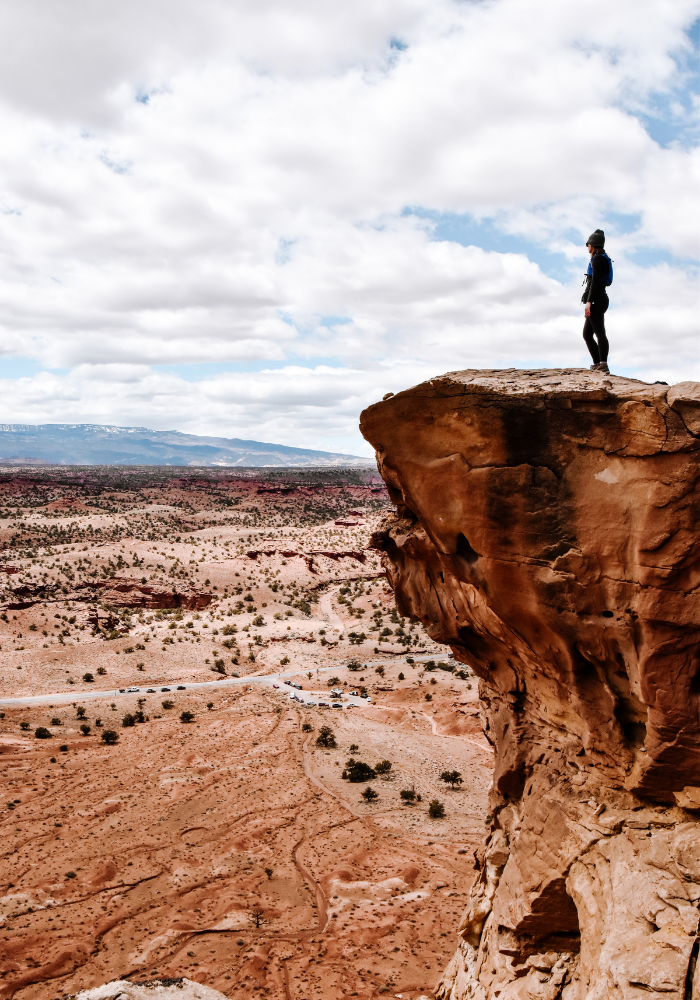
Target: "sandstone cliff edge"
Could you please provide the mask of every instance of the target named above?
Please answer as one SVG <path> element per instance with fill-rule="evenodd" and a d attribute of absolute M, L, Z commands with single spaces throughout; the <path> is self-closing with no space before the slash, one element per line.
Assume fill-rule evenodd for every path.
<path fill-rule="evenodd" d="M 435 994 L 444 1000 L 624 1000 L 700 1000 L 697 909 L 700 898 L 700 545 L 698 534 L 700 460 L 700 384 L 684 383 L 670 387 L 578 370 L 452 372 L 369 407 L 361 416 L 361 431 L 376 449 L 378 464 L 397 509 L 376 537 L 401 614 L 415 616 L 479 676 L 484 729 L 496 755 L 486 842 L 476 859 L 477 875 L 459 931 L 459 946 Z"/>

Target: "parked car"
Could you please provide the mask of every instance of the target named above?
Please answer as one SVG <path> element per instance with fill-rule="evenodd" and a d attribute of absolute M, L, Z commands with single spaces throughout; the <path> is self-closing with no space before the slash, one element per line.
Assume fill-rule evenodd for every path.
<path fill-rule="evenodd" d="M 186 687 L 183 685 L 178 685 L 176 689 L 177 690 L 186 690 Z"/>
<path fill-rule="evenodd" d="M 313 701 L 314 700 L 310 700 L 305 703 L 309 706 L 313 706 L 313 707 L 317 706 L 317 702 Z"/>
<path fill-rule="evenodd" d="M 331 707 L 335 709 L 343 709 L 343 707 L 342 703 L 336 702 L 335 702 L 331 704 Z"/>
<path fill-rule="evenodd" d="M 364 699 L 369 699 L 369 695 L 367 693 L 363 693 L 359 696 Z"/>
<path fill-rule="evenodd" d="M 350 696 L 359 697 L 359 692 L 357 691 L 350 691 L 349 694 Z"/>
<path fill-rule="evenodd" d="M 163 687 L 159 690 L 161 690 L 161 692 L 170 692 L 170 688 L 167 687 Z"/>
<path fill-rule="evenodd" d="M 129 693 L 138 693 L 141 689 L 137 687 L 131 687 L 127 689 L 128 694 Z"/>
<path fill-rule="evenodd" d="M 318 703 L 318 707 L 324 707 L 322 708 L 330 707 L 328 703 L 322 701 Z"/>
<path fill-rule="evenodd" d="M 147 689 L 146 693 L 156 693 L 156 690 L 151 688 Z"/>
<path fill-rule="evenodd" d="M 273 688 L 278 689 L 279 689 L 279 685 L 277 684 L 273 684 Z"/>

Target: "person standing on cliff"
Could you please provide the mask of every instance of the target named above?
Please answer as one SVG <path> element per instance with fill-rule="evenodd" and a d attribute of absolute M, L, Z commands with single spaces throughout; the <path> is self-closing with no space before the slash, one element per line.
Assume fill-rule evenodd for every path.
<path fill-rule="evenodd" d="M 609 348 L 604 317 L 609 305 L 607 287 L 612 284 L 613 276 L 612 262 L 604 250 L 605 236 L 603 230 L 597 229 L 589 237 L 586 245 L 591 257 L 588 268 L 582 301 L 585 305 L 585 320 L 583 330 L 583 337 L 593 361 L 591 370 L 609 374 L 607 361 Z"/>

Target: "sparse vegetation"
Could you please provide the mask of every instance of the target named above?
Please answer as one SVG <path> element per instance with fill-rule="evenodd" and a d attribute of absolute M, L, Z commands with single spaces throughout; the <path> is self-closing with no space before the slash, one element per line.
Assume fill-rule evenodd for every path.
<path fill-rule="evenodd" d="M 440 775 L 440 779 L 444 782 L 450 785 L 453 789 L 457 786 L 462 784 L 463 780 L 461 776 L 461 773 L 455 770 L 445 770 Z"/>
<path fill-rule="evenodd" d="M 35 731 L 35 738 L 40 739 L 47 739 L 52 737 L 51 732 L 45 727 L 38 727 Z"/>
<path fill-rule="evenodd" d="M 164 699 L 161 704 L 163 709 L 168 710 L 172 709 L 174 706 L 174 702 L 170 699 Z"/>
<path fill-rule="evenodd" d="M 269 919 L 261 905 L 253 905 L 247 913 L 247 919 L 258 929 L 265 924 L 269 922 Z"/>
<path fill-rule="evenodd" d="M 362 798 L 369 803 L 379 798 L 378 793 L 372 788 L 369 785 L 361 794 Z"/>
<path fill-rule="evenodd" d="M 342 778 L 353 783 L 360 783 L 374 779 L 377 775 L 376 770 L 365 762 L 350 758 L 346 763 L 345 767 L 342 773 Z"/>
<path fill-rule="evenodd" d="M 312 724 L 308 722 L 304 722 L 301 728 L 303 733 L 304 732 L 312 732 L 313 728 Z"/>
<path fill-rule="evenodd" d="M 119 737 L 117 732 L 113 730 L 104 730 L 101 734 L 101 738 L 103 742 L 108 745 L 112 745 L 117 743 Z"/>
<path fill-rule="evenodd" d="M 336 748 L 337 745 L 335 735 L 333 730 L 329 725 L 325 725 L 320 728 L 318 736 L 316 740 L 316 745 L 325 748 Z"/>
<path fill-rule="evenodd" d="M 180 713 L 180 722 L 185 724 L 190 723 L 194 720 L 195 716 L 193 711 L 186 710 Z"/>
<path fill-rule="evenodd" d="M 445 811 L 444 806 L 438 799 L 432 799 L 429 804 L 428 815 L 433 819 L 445 817 Z"/>
<path fill-rule="evenodd" d="M 411 788 L 401 790 L 400 795 L 401 800 L 407 804 L 413 804 L 416 799 L 416 794 L 415 789 Z"/>
<path fill-rule="evenodd" d="M 89 735 L 91 731 L 91 727 L 84 723 L 78 728 L 80 728 L 80 732 L 85 736 Z"/>
<path fill-rule="evenodd" d="M 378 775 L 382 775 L 387 774 L 391 771 L 392 767 L 392 763 L 388 760 L 384 759 L 376 764 L 374 769 Z"/>

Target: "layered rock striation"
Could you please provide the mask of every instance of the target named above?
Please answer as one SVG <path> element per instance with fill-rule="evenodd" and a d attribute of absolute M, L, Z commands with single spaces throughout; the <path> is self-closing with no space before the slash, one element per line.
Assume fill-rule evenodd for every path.
<path fill-rule="evenodd" d="M 496 755 L 486 843 L 476 856 L 477 874 L 459 931 L 458 949 L 436 993 L 446 1000 L 576 1000 L 700 998 L 697 907 L 700 900 L 700 491 L 700 384 L 687 382 L 671 387 L 577 370 L 453 372 L 370 406 L 361 416 L 361 430 L 377 451 L 378 466 L 397 509 L 376 537 L 400 613 L 416 617 L 478 675 L 484 727 Z"/>

